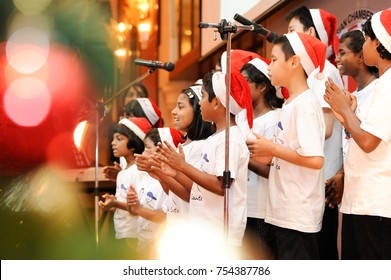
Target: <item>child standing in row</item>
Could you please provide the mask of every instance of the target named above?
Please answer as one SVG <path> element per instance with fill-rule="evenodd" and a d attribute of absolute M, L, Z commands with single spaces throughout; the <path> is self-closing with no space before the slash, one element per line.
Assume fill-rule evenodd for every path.
<path fill-rule="evenodd" d="M 260 158 L 262 162 L 270 163 L 268 195 L 265 221 L 273 225 L 276 239 L 276 259 L 319 259 L 319 253 L 317 243 L 316 234 L 321 228 L 325 197 L 322 166 L 324 162 L 323 152 L 325 133 L 325 125 L 321 105 L 307 84 L 307 76 L 319 66 L 322 72 L 325 61 L 326 46 L 315 37 L 302 33 L 290 33 L 276 39 L 271 54 L 271 63 L 268 68 L 271 81 L 273 85 L 286 87 L 290 94 L 282 108 L 273 142 L 258 135 L 256 140 L 247 140 L 252 159 Z"/>
<path fill-rule="evenodd" d="M 113 136 L 112 147 L 114 156 L 119 157 L 124 157 L 127 164 L 117 175 L 115 195 L 109 194 L 103 194 L 102 199 L 98 205 L 105 211 L 111 210 L 115 211 L 114 216 L 115 238 L 120 241 L 124 240 L 123 252 L 129 252 L 130 257 L 134 258 L 137 246 L 137 217 L 131 215 L 127 212 L 126 201 L 126 195 L 131 181 L 137 170 L 135 163 L 135 154 L 144 152 L 144 145 L 143 141 L 145 134 L 152 128 L 147 119 L 141 118 L 124 118 L 115 126 Z"/>
<path fill-rule="evenodd" d="M 160 182 L 148 174 L 149 166 L 148 161 L 150 157 L 157 149 L 157 144 L 166 141 L 175 147 L 182 142 L 182 134 L 178 131 L 172 128 L 164 127 L 166 128 L 152 128 L 146 135 L 144 141 L 145 149 L 142 155 L 136 155 L 137 158 L 136 163 L 138 169 L 141 170 L 138 174 L 129 180 L 130 187 L 126 199 L 128 212 L 137 217 L 137 224 L 138 252 L 139 258 L 144 259 L 156 258 L 155 247 L 155 243 L 165 225 L 166 215 L 163 210 L 163 204 L 167 198 L 168 190 L 163 188 Z"/>
<path fill-rule="evenodd" d="M 203 77 L 202 97 L 200 104 L 203 121 L 213 122 L 216 127 L 216 133 L 207 138 L 202 147 L 201 159 L 197 168 L 187 163 L 184 159 L 180 160 L 176 157 L 171 158 L 167 147 L 159 146 L 163 161 L 177 171 L 176 177 L 185 176 L 195 183 L 191 187 L 189 211 L 189 221 L 204 227 L 217 228 L 216 238 L 224 239 L 224 198 L 223 177 L 225 169 L 225 136 L 226 114 L 225 102 L 226 86 L 226 75 L 221 72 L 210 72 Z M 249 155 L 244 139 L 235 122 L 235 115 L 246 108 L 250 127 L 252 127 L 252 110 L 250 89 L 244 77 L 238 71 L 232 71 L 231 78 L 230 113 L 229 171 L 231 172 L 228 207 L 229 211 L 228 236 L 227 236 L 229 244 L 236 247 L 241 246 L 247 217 L 247 178 Z M 199 246 L 203 245 L 200 240 Z"/>

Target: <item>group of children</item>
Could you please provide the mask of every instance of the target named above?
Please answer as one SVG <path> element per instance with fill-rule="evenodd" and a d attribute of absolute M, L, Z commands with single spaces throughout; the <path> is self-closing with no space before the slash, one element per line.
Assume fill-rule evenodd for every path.
<path fill-rule="evenodd" d="M 387 120 L 391 86 L 387 80 L 391 74 L 391 11 L 380 11 L 367 21 L 362 31 L 349 31 L 339 40 L 334 31 L 326 26 L 336 18 L 322 9 L 301 7 L 290 13 L 288 33 L 275 39 L 271 54 L 271 61 L 251 52 L 236 50 L 231 51 L 231 70 L 228 74 L 224 54 L 216 69 L 179 94 L 176 107 L 172 110 L 175 128 L 155 128 L 144 118 L 136 118 L 130 114 L 119 121 L 115 129 L 112 145 L 114 156 L 127 159 L 116 177 L 117 187 L 115 195 L 103 195 L 100 205 L 104 210 L 115 209 L 114 220 L 117 238 L 126 240 L 128 251 L 143 259 L 156 258 L 156 242 L 163 229 L 181 221 L 217 229 L 215 235 L 225 239 L 228 247 L 240 252 L 240 259 L 337 259 L 338 205 L 343 213 L 342 244 L 342 259 L 391 259 L 391 247 L 391 183 L 391 128 Z M 341 75 L 351 75 L 357 84 L 358 90 L 353 95 L 343 90 Z M 227 74 L 230 81 L 229 108 L 226 108 Z M 204 240 L 193 240 L 194 246 L 201 245 Z M 342 158 L 342 143 L 347 158 Z M 366 65 L 377 67 L 377 72 Z"/>

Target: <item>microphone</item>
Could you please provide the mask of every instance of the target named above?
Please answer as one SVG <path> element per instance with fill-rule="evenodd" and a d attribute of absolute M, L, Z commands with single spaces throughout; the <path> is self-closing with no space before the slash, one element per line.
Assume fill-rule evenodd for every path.
<path fill-rule="evenodd" d="M 201 28 L 215 28 L 219 29 L 221 27 L 221 23 L 213 23 L 199 22 L 198 27 Z"/>
<path fill-rule="evenodd" d="M 278 34 L 274 32 L 270 31 L 259 24 L 244 17 L 239 14 L 235 14 L 234 19 L 235 20 L 244 25 L 250 25 L 254 26 L 254 27 L 253 31 L 257 34 L 258 34 L 264 37 L 268 42 L 273 43 L 274 39 L 278 38 Z"/>
<path fill-rule="evenodd" d="M 169 72 L 173 71 L 175 67 L 175 65 L 171 62 L 164 62 L 148 60 L 139 59 L 135 59 L 135 64 L 141 66 L 146 66 L 144 67 L 163 69 Z"/>

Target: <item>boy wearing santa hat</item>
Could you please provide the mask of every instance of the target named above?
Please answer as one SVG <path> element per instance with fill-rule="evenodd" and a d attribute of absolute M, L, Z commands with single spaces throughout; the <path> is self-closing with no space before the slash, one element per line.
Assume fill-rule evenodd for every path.
<path fill-rule="evenodd" d="M 337 20 L 335 16 L 322 9 L 309 9 L 305 5 L 292 11 L 287 18 L 289 21 L 288 32 L 302 32 L 315 37 L 322 41 L 327 46 L 325 67 L 322 72 L 323 79 L 319 78 L 318 69 L 309 75 L 307 82 L 310 89 L 315 93 L 321 104 L 326 125 L 326 139 L 324 148 L 325 160 L 324 169 L 325 181 L 335 175 L 340 169 L 342 165 L 343 159 L 341 143 L 342 131 L 342 127 L 332 112 L 329 105 L 324 101 L 323 97 L 325 90 L 325 82 L 329 76 L 342 88 L 343 84 L 339 71 L 335 66 L 335 56 L 338 52 L 339 39 L 336 34 L 337 26 Z M 337 239 L 338 227 L 338 208 L 331 208 L 326 205 L 323 221 L 322 229 L 317 236 L 321 259 L 338 259 Z"/>
<path fill-rule="evenodd" d="M 324 98 L 335 112 L 340 114 L 342 123 L 352 137 L 345 161 L 344 168 L 344 191 L 340 210 L 343 214 L 342 237 L 342 259 L 391 259 L 391 150 L 391 108 L 391 10 L 385 10 L 376 13 L 364 24 L 365 42 L 363 46 L 364 64 L 377 67 L 379 71 L 379 80 L 360 109 L 357 113 L 351 104 L 350 96 L 342 94 L 340 88 L 330 79 L 326 85 L 326 91 Z"/>
<path fill-rule="evenodd" d="M 273 142 L 256 134 L 257 139 L 247 141 L 251 157 L 270 164 L 268 195 L 265 222 L 274 225 L 276 243 L 276 259 L 319 259 L 319 254 L 316 237 L 316 233 L 321 229 L 325 198 L 323 175 L 325 124 L 320 103 L 308 86 L 306 80 L 307 76 L 318 66 L 321 72 L 324 66 L 326 51 L 326 46 L 315 37 L 302 33 L 290 33 L 277 38 L 271 52 L 271 62 L 268 68 L 271 81 L 274 86 L 284 86 L 291 94 L 282 107 Z"/>

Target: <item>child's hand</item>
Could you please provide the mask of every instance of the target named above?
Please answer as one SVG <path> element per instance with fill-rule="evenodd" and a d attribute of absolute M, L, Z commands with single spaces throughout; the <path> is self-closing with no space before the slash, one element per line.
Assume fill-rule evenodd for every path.
<path fill-rule="evenodd" d="M 253 132 L 256 138 L 254 139 L 249 138 L 246 142 L 248 148 L 250 152 L 250 158 L 255 160 L 263 164 L 269 164 L 272 160 L 273 156 L 272 152 L 275 144 L 270 140 L 265 138 L 260 135 Z"/>
<path fill-rule="evenodd" d="M 106 211 L 110 210 L 114 210 L 115 209 L 114 204 L 116 200 L 116 197 L 114 195 L 106 193 L 102 195 L 103 200 L 100 200 L 98 204 L 102 209 Z"/>
<path fill-rule="evenodd" d="M 128 212 L 134 215 L 137 215 L 137 210 L 140 206 L 139 198 L 135 189 L 133 186 L 130 186 L 128 191 L 127 194 L 127 208 Z"/>
<path fill-rule="evenodd" d="M 180 171 L 185 161 L 185 157 L 183 149 L 181 144 L 178 145 L 179 154 L 174 147 L 170 146 L 168 142 L 164 141 L 165 145 L 161 144 L 163 143 L 158 143 L 158 149 L 157 151 L 159 155 L 158 158 L 160 160 L 164 163 L 168 165 L 170 167 L 175 170 Z"/>
<path fill-rule="evenodd" d="M 121 169 L 120 165 L 116 162 L 114 162 L 114 166 L 107 166 L 103 168 L 103 172 L 106 178 L 110 180 L 115 182 L 118 174 Z"/>
<path fill-rule="evenodd" d="M 327 78 L 329 79 L 325 82 L 326 88 L 324 96 L 324 99 L 330 106 L 337 119 L 342 123 L 346 122 L 345 121 L 342 115 L 344 111 L 350 110 L 354 111 L 357 106 L 357 103 L 352 101 L 354 97 L 352 98 L 350 93 L 346 90 L 342 90 L 335 84 L 331 78 Z"/>
<path fill-rule="evenodd" d="M 342 173 L 339 173 L 334 176 L 330 178 L 325 182 L 325 186 L 326 204 L 327 205 L 331 208 L 338 207 L 338 206 L 341 202 L 344 188 L 344 177 Z"/>
<path fill-rule="evenodd" d="M 138 170 L 143 171 L 150 172 L 148 171 L 153 171 L 151 168 L 151 164 L 149 163 L 150 155 L 149 155 L 145 153 L 141 154 L 134 154 L 135 158 L 135 162 L 137 166 Z"/>

